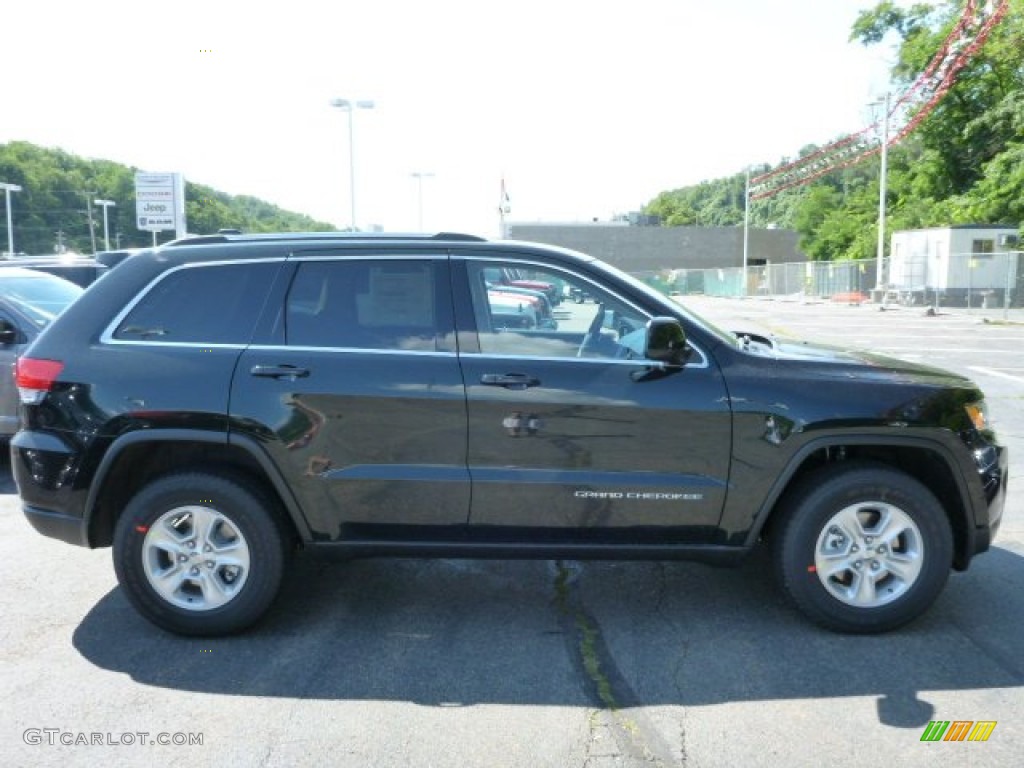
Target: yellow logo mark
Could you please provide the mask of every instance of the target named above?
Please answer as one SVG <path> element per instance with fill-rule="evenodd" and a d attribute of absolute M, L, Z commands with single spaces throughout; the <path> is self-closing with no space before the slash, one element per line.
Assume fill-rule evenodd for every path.
<path fill-rule="evenodd" d="M 987 741 L 998 721 L 978 721 L 966 739 L 970 741 Z"/>

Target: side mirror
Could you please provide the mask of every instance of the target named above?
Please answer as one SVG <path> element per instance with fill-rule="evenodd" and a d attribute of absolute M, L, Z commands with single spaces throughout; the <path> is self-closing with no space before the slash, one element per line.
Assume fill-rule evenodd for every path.
<path fill-rule="evenodd" d="M 18 330 L 11 322 L 4 320 L 0 320 L 0 346 L 9 346 L 17 343 L 20 335 Z"/>
<path fill-rule="evenodd" d="M 644 356 L 648 359 L 664 363 L 673 366 L 683 366 L 690 354 L 690 349 L 687 344 L 685 332 L 677 319 L 673 318 L 660 316 L 652 318 L 647 324 L 644 351 Z"/>

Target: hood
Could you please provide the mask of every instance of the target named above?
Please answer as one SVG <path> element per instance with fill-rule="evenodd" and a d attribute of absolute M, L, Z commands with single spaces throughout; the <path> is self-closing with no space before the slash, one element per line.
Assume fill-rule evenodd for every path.
<path fill-rule="evenodd" d="M 751 336 L 752 341 L 747 347 L 743 347 L 744 334 L 739 334 L 742 349 L 747 352 L 781 361 L 802 361 L 814 364 L 821 364 L 820 372 L 826 375 L 848 378 L 893 379 L 924 384 L 960 387 L 974 385 L 967 377 L 945 370 L 863 350 L 795 340 Z"/>

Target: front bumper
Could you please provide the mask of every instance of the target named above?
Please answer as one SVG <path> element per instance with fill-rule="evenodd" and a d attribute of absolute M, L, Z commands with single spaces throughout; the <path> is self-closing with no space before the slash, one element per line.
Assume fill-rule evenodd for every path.
<path fill-rule="evenodd" d="M 89 546 L 86 523 L 82 518 L 26 505 L 23 505 L 23 511 L 30 524 L 34 527 L 36 531 L 48 537 L 57 539 L 72 544 L 85 547 Z"/>
<path fill-rule="evenodd" d="M 984 521 L 979 520 L 975 530 L 973 554 L 984 552 L 989 548 L 998 531 L 1002 520 L 1007 495 L 1009 468 L 1008 447 L 991 443 L 984 451 L 976 451 L 975 456 L 983 489 L 987 515 Z"/>

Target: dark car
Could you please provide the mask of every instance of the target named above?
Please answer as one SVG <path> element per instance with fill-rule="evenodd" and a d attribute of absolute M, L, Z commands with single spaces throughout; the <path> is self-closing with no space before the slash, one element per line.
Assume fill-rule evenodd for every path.
<path fill-rule="evenodd" d="M 101 277 L 109 269 L 106 265 L 92 258 L 78 255 L 67 254 L 59 256 L 24 256 L 9 260 L 0 260 L 0 268 L 17 267 L 44 272 L 59 277 L 83 287 L 87 287 Z"/>
<path fill-rule="evenodd" d="M 143 249 L 136 248 L 126 249 L 96 252 L 94 259 L 108 269 L 112 269 Z"/>
<path fill-rule="evenodd" d="M 51 321 L 82 293 L 82 288 L 64 279 L 40 272 L 17 267 L 0 270 L 0 439 L 7 440 L 18 428 L 18 396 L 13 376 L 13 370 L 16 359 L 21 353 Z"/>
<path fill-rule="evenodd" d="M 448 234 L 421 236 L 324 234 L 200 236 L 134 255 L 93 286 L 36 340 L 17 364 L 24 427 L 11 440 L 12 466 L 26 516 L 41 533 L 82 546 L 113 547 L 115 571 L 126 596 L 149 621 L 175 632 L 199 635 L 235 632 L 255 622 L 272 604 L 294 550 L 328 550 L 348 556 L 410 555 L 527 558 L 688 558 L 735 564 L 763 542 L 769 544 L 781 589 L 811 619 L 834 630 L 877 633 L 920 616 L 941 591 L 948 575 L 988 548 L 1002 518 L 1008 457 L 986 421 L 983 393 L 960 375 L 876 355 L 726 333 L 631 277 L 584 255 L 558 248 Z M 488 287 L 496 274 L 586 294 L 592 302 L 561 305 L 557 327 L 511 327 L 493 312 Z"/>

